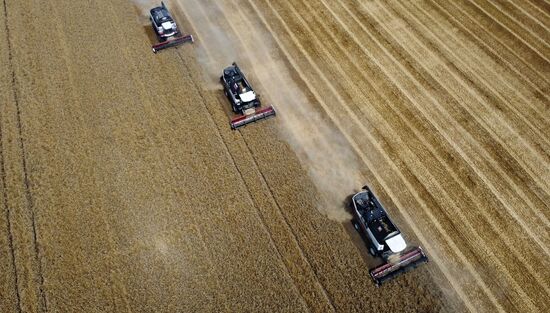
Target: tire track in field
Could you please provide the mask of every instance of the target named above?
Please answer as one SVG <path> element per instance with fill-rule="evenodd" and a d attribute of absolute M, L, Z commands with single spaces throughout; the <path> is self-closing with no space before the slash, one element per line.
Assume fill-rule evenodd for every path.
<path fill-rule="evenodd" d="M 296 234 L 283 213 L 281 207 L 274 195 L 272 188 L 268 183 L 263 173 L 261 172 L 256 159 L 245 137 L 240 130 L 238 130 L 240 139 L 244 142 L 248 152 L 252 158 L 255 167 L 261 178 L 262 183 L 267 187 L 273 204 L 275 205 L 286 228 L 293 238 L 293 242 L 297 248 L 300 255 L 306 263 L 315 276 L 317 286 L 321 289 L 322 294 L 330 306 L 331 310 L 334 311 L 334 303 L 328 295 L 325 287 L 319 280 L 318 275 L 313 269 L 303 248 L 299 242 Z M 220 5 L 216 3 L 217 7 L 224 16 L 233 34 L 239 41 L 241 46 L 245 48 L 248 51 L 253 51 L 256 47 L 251 47 L 231 22 L 230 19 Z M 232 4 L 232 9 L 239 14 L 243 22 L 247 24 L 250 27 L 247 29 L 254 29 L 254 27 L 250 25 L 240 6 Z M 268 57 L 264 61 L 271 58 L 268 53 L 264 49 L 264 43 L 254 51 L 259 51 L 261 51 L 262 57 Z M 254 60 L 252 64 L 261 64 L 258 60 L 259 52 L 246 54 Z M 273 74 L 282 82 L 279 72 L 275 71 Z M 269 89 L 263 88 L 270 95 Z M 255 36 L 257 32 L 253 32 L 253 36 Z M 267 224 L 263 220 L 262 223 Z M 258 211 L 259 216 L 261 217 L 261 215 Z M 255 72 L 253 68 L 251 70 Z M 255 38 L 259 40 L 256 36 Z"/>
<path fill-rule="evenodd" d="M 340 122 L 336 119 L 334 114 L 329 108 L 317 91 L 309 82 L 300 69 L 300 68 L 280 40 L 256 5 L 252 1 L 247 1 L 254 9 L 268 30 L 272 33 L 274 38 L 304 83 L 316 97 L 320 104 L 343 134 L 364 163 L 372 170 L 377 167 L 363 154 L 357 143 L 353 140 Z M 424 236 L 417 226 L 414 223 L 409 225 L 413 231 L 427 249 L 437 265 L 454 288 L 464 305 L 472 312 L 476 311 L 473 305 L 468 299 L 458 282 L 454 279 L 450 273 L 450 269 L 443 265 L 446 262 L 441 262 L 444 257 L 439 255 L 438 250 L 434 248 Z M 480 281 L 479 276 L 468 261 L 464 257 L 454 242 L 447 239 L 451 248 L 464 264 L 476 281 Z M 435 227 L 439 233 L 446 237 L 446 235 L 441 226 L 434 217 L 430 213 L 424 200 L 413 193 L 412 195 L 428 217 L 432 220 Z M 396 172 L 400 179 L 406 186 L 408 190 L 415 190 L 409 182 L 401 173 L 393 162 L 385 156 L 384 157 Z M 391 195 L 388 183 L 378 172 L 372 171 L 375 178 L 386 192 Z M 392 197 L 394 200 L 400 212 L 409 222 L 413 220 L 409 214 L 402 209 L 405 205 L 396 197 Z M 489 292 L 488 297 L 492 300 L 494 307 L 503 312 L 503 309 Z M 380 149 L 382 148 L 370 138 L 370 141 Z M 481 288 L 487 291 L 487 287 L 481 282 Z M 273 12 L 276 16 L 278 12 L 272 9 Z M 367 132 L 367 137 L 370 137 Z"/>
<path fill-rule="evenodd" d="M 368 40 L 374 42 L 384 55 L 391 60 L 391 66 L 398 66 L 398 73 L 405 73 L 409 80 L 403 83 L 412 82 L 414 85 L 407 88 L 395 81 L 403 92 L 408 92 L 407 89 L 417 89 L 421 91 L 417 95 L 427 97 L 427 101 L 433 104 L 440 112 L 440 116 L 444 119 L 447 126 L 452 125 L 456 128 L 458 132 L 464 135 L 458 139 L 464 140 L 464 137 L 468 139 L 462 144 L 471 145 L 476 142 L 478 146 L 483 143 L 485 154 L 478 156 L 483 161 L 487 155 L 497 156 L 500 160 L 500 162 L 505 164 L 512 160 L 505 158 L 496 151 L 492 154 L 488 154 L 485 149 L 496 150 L 492 142 L 478 142 L 463 126 L 455 120 L 449 118 L 450 114 L 439 102 L 435 96 L 437 94 L 433 87 L 433 83 L 426 82 L 427 86 L 433 91 L 428 93 L 426 89 L 411 72 L 415 72 L 416 68 L 412 67 L 409 63 L 404 64 L 398 61 L 394 55 L 376 38 L 358 21 L 356 17 L 345 5 L 344 9 L 360 27 L 361 31 L 357 31 L 358 34 L 363 33 L 368 34 Z M 515 176 L 510 177 L 493 158 L 486 160 L 491 166 L 491 172 L 495 171 L 509 183 L 513 186 L 512 190 L 524 189 L 522 184 L 516 184 L 514 179 L 519 179 Z M 339 21 L 346 31 L 352 35 L 350 36 L 363 51 L 367 55 L 372 59 L 375 59 L 360 40 L 354 34 L 337 15 L 332 9 L 325 5 Z M 533 193 L 529 190 L 524 190 L 525 193 L 517 193 L 517 197 L 521 198 L 532 208 L 533 204 L 531 199 L 527 198 L 525 194 Z M 545 221 L 545 225 L 549 225 L 548 220 L 544 214 L 538 211 L 532 213 Z M 535 201 L 542 202 L 541 206 L 546 206 L 538 194 L 533 194 Z M 423 109 L 420 110 L 427 116 L 431 116 Z M 446 133 L 443 128 L 439 128 L 439 132 Z M 429 118 L 430 121 L 435 121 L 439 118 Z M 455 145 L 455 147 L 459 153 L 461 149 Z M 468 119 L 462 119 L 463 123 L 468 121 Z M 453 140 L 448 139 L 450 143 L 458 140 Z M 462 155 L 463 158 L 469 158 L 465 155 Z M 387 73 L 385 74 L 389 77 L 392 75 Z M 411 94 L 409 98 L 414 98 Z M 507 168 L 516 168 L 509 166 Z M 510 212 L 512 215 L 516 212 Z M 472 151 L 477 151 L 477 148 Z"/>
<path fill-rule="evenodd" d="M 382 46 L 380 44 L 375 38 L 369 36 L 369 40 L 372 40 L 378 42 L 378 46 L 382 49 L 387 56 L 392 59 L 392 64 L 395 64 L 400 67 L 400 72 L 406 73 L 410 80 L 414 81 L 416 86 L 421 89 L 421 86 L 414 76 L 409 73 L 389 52 Z M 509 177 L 499 166 L 494 160 L 489 160 L 493 166 L 493 170 L 497 170 L 504 177 Z M 371 58 L 375 60 L 375 59 L 361 42 L 360 40 L 356 39 L 355 40 L 359 47 L 362 47 L 363 52 Z M 439 106 L 437 101 L 432 95 L 428 94 L 431 98 L 430 100 L 435 106 Z M 363 32 L 368 33 L 364 26 L 361 28 Z M 351 31 L 345 26 L 346 31 L 349 33 L 354 33 Z M 457 123 L 453 120 L 447 120 L 448 123 Z M 545 219 L 544 215 L 540 216 L 540 212 L 536 212 L 537 215 Z M 400 87 L 403 92 L 407 92 L 406 88 Z M 476 142 L 472 138 L 468 138 L 471 139 L 467 142 Z M 467 160 L 469 158 L 465 155 L 460 155 Z M 526 202 L 532 205 L 533 204 L 523 197 Z M 445 132 L 439 127 L 439 131 L 445 134 Z M 387 77 L 391 77 L 391 74 L 386 73 Z M 336 16 L 336 14 L 331 9 L 332 14 Z M 412 95 L 407 96 L 411 99 L 413 99 Z M 460 149 L 456 146 L 455 147 L 460 153 Z M 420 110 L 425 114 L 427 113 L 423 110 Z M 418 94 L 425 94 L 425 92 L 422 92 Z M 449 139 L 449 143 L 454 141 Z M 522 198 L 522 193 L 518 195 Z M 347 12 L 351 14 L 351 13 L 348 9 Z M 472 137 L 468 134 L 465 136 Z M 399 84 L 399 83 L 394 81 L 394 83 Z M 355 16 L 351 15 L 353 19 Z M 429 114 L 425 115 L 429 117 Z M 445 113 L 443 116 L 447 116 Z M 465 132 L 462 129 L 461 132 Z M 511 214 L 515 214 L 512 211 Z M 427 119 L 430 120 L 435 120 L 433 119 Z M 508 178 L 509 182 L 510 178 Z M 346 7 L 343 8 L 347 9 Z M 420 106 L 417 107 L 420 108 Z"/>
<path fill-rule="evenodd" d="M 499 129 L 494 129 L 494 127 L 484 127 L 500 144 L 516 162 L 523 165 L 523 170 L 542 187 L 546 187 L 545 182 L 540 180 L 538 175 L 528 166 L 531 162 L 522 162 L 521 158 L 516 157 L 513 151 L 521 151 L 527 149 L 534 152 L 528 155 L 538 157 L 539 161 L 532 160 L 533 166 L 537 169 L 541 169 L 545 172 L 542 176 L 546 176 L 550 177 L 547 164 L 550 162 L 550 158 L 543 159 L 546 149 L 536 145 L 536 140 L 527 141 L 518 131 L 511 128 L 510 124 L 516 125 L 521 124 L 514 121 L 509 121 L 512 123 L 506 123 L 506 119 L 508 115 L 514 115 L 518 112 L 513 110 L 512 114 L 504 114 L 495 115 L 492 106 L 498 106 L 502 103 L 508 103 L 495 90 L 494 95 L 502 102 L 499 102 L 495 99 L 489 102 L 483 99 L 492 97 L 485 92 L 479 89 L 474 83 L 467 79 L 465 75 L 460 69 L 455 66 L 450 67 L 443 56 L 438 56 L 430 49 L 421 43 L 405 28 L 400 34 L 406 33 L 425 51 L 417 52 L 412 47 L 407 50 L 407 46 L 400 42 L 399 35 L 391 35 L 395 33 L 384 25 L 383 20 L 390 20 L 394 17 L 381 17 L 379 20 L 373 13 L 367 19 L 373 19 L 378 23 L 379 27 L 385 31 L 386 35 L 379 33 L 386 38 L 392 47 L 399 47 L 400 50 L 407 54 L 410 60 L 419 60 L 418 63 L 434 80 L 440 82 L 441 87 L 457 101 L 465 111 L 470 112 L 471 108 L 462 104 L 462 102 L 469 103 L 478 103 L 485 107 L 484 113 L 478 119 L 477 114 L 470 114 L 481 125 L 490 125 L 499 124 L 506 128 L 499 132 Z M 447 76 L 440 72 L 438 77 L 437 69 L 430 71 L 431 67 L 435 64 L 445 69 L 454 79 L 459 84 L 470 94 L 469 98 L 461 101 L 460 97 L 464 96 L 461 90 L 451 89 L 447 86 L 452 86 L 457 85 L 453 82 L 444 83 Z M 524 144 L 525 147 L 518 146 L 518 147 L 506 145 L 500 138 L 503 133 L 507 135 L 516 133 L 515 137 Z M 546 141 L 545 136 L 541 134 L 535 128 L 530 127 L 532 131 L 536 132 L 539 136 L 540 140 Z M 424 58 L 419 57 L 419 55 L 425 56 L 424 52 L 434 57 L 423 62 Z M 517 116 L 524 121 L 526 126 L 532 126 L 522 115 Z M 494 123 L 496 119 L 504 121 L 502 123 Z M 393 42 L 389 42 L 389 38 L 393 38 Z M 482 109 L 478 106 L 475 108 L 481 109 L 477 113 Z"/>
<path fill-rule="evenodd" d="M 16 261 L 15 262 L 14 237 L 12 228 L 11 217 L 11 211 L 8 203 L 8 199 L 6 181 L 5 163 L 4 156 L 3 139 L 2 128 L 2 123 L 0 122 L 0 178 L 2 181 L 2 185 L 3 208 L 5 213 L 5 217 L 7 225 L 8 248 L 10 252 L 11 265 L 13 270 L 12 273 L 14 281 L 15 286 L 14 287 L 16 295 L 16 304 L 17 312 L 20 313 L 22 312 L 21 304 L 21 300 L 19 286 L 19 279 Z M 2 115 L 0 111 L 0 121 L 3 119 L 1 117 Z M 4 10 L 5 8 L 5 0 L 4 2 Z"/>
<path fill-rule="evenodd" d="M 230 158 L 233 165 L 238 173 L 241 181 L 247 189 L 247 197 L 254 207 L 256 216 L 261 224 L 263 229 L 268 236 L 271 245 L 277 254 L 279 261 L 284 266 L 287 278 L 291 281 L 295 290 L 299 295 L 305 309 L 309 309 L 291 274 L 279 248 L 275 243 L 273 236 L 266 224 L 266 222 L 258 210 L 258 205 L 252 197 L 253 192 L 250 188 L 242 172 L 228 146 L 226 140 L 223 135 L 219 125 L 213 119 L 214 114 L 208 106 L 206 105 L 207 101 L 202 90 L 195 81 L 192 82 L 200 93 L 204 103 L 205 108 L 209 114 L 209 118 L 216 128 L 220 139 L 224 144 L 225 149 Z M 208 21 L 209 24 L 215 24 L 208 19 L 207 15 L 203 10 L 201 4 L 195 3 L 197 9 L 198 8 Z M 192 26 L 199 38 L 201 32 L 197 27 L 193 26 L 192 20 L 187 16 L 187 20 Z M 189 67 L 181 54 L 177 52 L 179 58 L 182 63 L 189 72 Z M 218 99 L 216 101 L 221 108 L 223 106 Z M 239 138 L 244 141 L 243 137 L 239 132 Z M 208 50 L 205 46 L 205 53 L 209 55 Z M 262 175 L 258 168 L 257 172 Z M 213 57 L 208 55 L 209 59 Z M 249 149 L 247 153 L 251 153 Z"/>
<path fill-rule="evenodd" d="M 549 20 L 547 19 L 548 15 L 541 11 L 537 8 L 533 6 L 530 6 L 528 1 L 511 1 L 510 4 L 527 16 L 536 23 L 543 27 L 547 32 L 549 29 Z"/>
<path fill-rule="evenodd" d="M 486 214 L 484 214 L 485 218 L 489 224 L 496 233 L 497 234 L 499 234 L 499 228 L 495 226 L 493 222 L 492 223 L 492 218 Z M 337 42 L 336 38 L 335 38 L 331 36 L 333 38 L 326 38 L 321 41 L 326 42 L 333 42 L 331 41 Z M 308 6 L 308 8 L 304 10 L 301 11 L 303 12 L 316 12 L 316 10 Z M 323 34 L 330 34 L 330 30 L 326 29 L 324 29 Z M 335 60 L 329 60 L 329 64 L 333 64 L 336 63 Z M 379 116 L 379 118 L 374 118 L 374 120 L 383 120 L 383 117 Z M 471 196 L 473 200 L 474 199 L 473 194 L 469 192 L 469 196 Z M 517 254 L 515 255 L 518 257 L 524 260 L 522 256 Z M 509 243 L 507 243 L 509 247 L 513 247 L 513 245 Z M 482 241 L 480 237 L 475 241 Z M 445 190 L 440 191 L 444 194 L 446 194 Z M 469 224 L 466 220 L 464 223 L 469 225 Z M 535 278 L 538 278 L 538 275 L 534 275 Z M 448 170 L 452 173 L 454 172 L 450 169 Z M 463 189 L 467 189 L 462 185 L 461 185 Z M 472 227 L 470 231 L 471 231 L 475 230 Z M 429 145 L 425 143 L 424 144 L 429 147 Z M 448 200 L 450 200 L 447 195 L 446 196 Z M 498 257 L 493 259 L 498 260 Z M 458 181 L 454 175 L 456 181 L 459 182 Z M 532 275 L 534 272 L 531 270 Z M 465 219 L 462 215 L 461 213 L 462 218 Z M 448 202 L 452 202 L 453 201 L 446 201 Z M 444 164 L 443 162 L 440 163 Z M 485 213 L 484 211 L 481 212 Z M 518 286 L 515 287 L 519 287 L 519 284 Z M 437 160 L 440 161 L 440 159 Z M 474 206 L 476 206 L 475 203 Z M 453 187 L 448 187 L 451 188 Z M 524 263 L 527 264 L 529 263 Z"/>
<path fill-rule="evenodd" d="M 4 145 L 3 132 L 2 113 L 0 110 L 0 178 L 2 181 L 2 186 L 3 208 L 5 213 L 5 217 L 7 225 L 8 248 L 10 252 L 10 258 L 12 269 L 12 273 L 15 286 L 14 286 L 16 297 L 16 307 L 17 313 L 22 313 L 20 292 L 19 285 L 19 276 L 16 262 L 14 246 L 14 237 L 12 223 L 12 215 L 8 201 L 6 181 L 5 159 L 4 156 Z M 3 13 L 5 34 L 8 40 L 9 38 L 9 33 L 7 13 L 7 7 L 6 0 L 3 0 Z M 8 44 L 8 63 L 11 67 L 11 46 Z M 14 88 L 13 84 L 12 80 L 12 88 Z M 11 72 L 13 76 L 13 70 Z"/>
<path fill-rule="evenodd" d="M 333 64 L 337 64 L 339 63 L 334 60 L 329 60 L 329 62 L 327 63 Z M 308 8 L 304 11 L 310 12 L 313 11 L 314 13 L 315 9 Z M 326 38 L 322 41 L 325 42 L 330 42 L 331 40 Z M 335 40 L 333 37 L 332 40 L 332 41 L 336 41 Z M 494 260 L 498 260 L 498 258 L 494 258 Z M 518 285 L 515 287 L 519 287 L 519 285 Z M 479 239 L 476 241 L 480 241 Z M 444 191 L 441 192 L 445 193 Z M 311 36 L 310 36 L 308 37 L 313 37 Z M 451 199 L 447 199 L 449 200 Z M 450 201 L 446 201 L 448 202 Z M 472 229 L 473 231 L 473 228 Z M 497 232 L 498 234 L 498 231 Z"/>
<path fill-rule="evenodd" d="M 259 211 L 258 205 L 255 200 L 251 198 L 251 200 L 254 204 L 257 215 L 264 229 L 269 236 L 272 244 L 277 253 L 280 260 L 285 267 L 287 274 L 293 283 L 294 287 L 298 291 L 305 306 L 305 308 L 310 308 L 305 304 L 306 302 L 304 298 L 291 275 L 288 266 L 284 260 L 280 251 L 276 244 L 263 216 Z M 281 210 L 280 206 L 274 197 L 273 192 L 259 168 L 256 160 L 242 133 L 238 129 L 239 136 L 239 140 L 245 144 L 248 153 L 251 157 L 254 163 L 255 170 L 260 176 L 263 183 L 267 188 L 273 203 L 281 214 Z M 293 241 L 301 255 L 309 266 L 311 266 L 308 261 L 302 248 L 296 238 L 296 235 L 286 220 L 283 215 L 282 219 L 289 232 L 290 232 L 294 239 Z M 234 164 L 243 182 L 247 188 L 249 194 L 252 195 L 253 193 L 238 166 L 228 147 L 227 150 L 229 154 L 230 154 Z M 208 19 L 207 15 L 202 8 L 202 3 L 195 3 L 195 7 L 199 8 L 203 16 L 207 19 L 209 24 L 216 24 Z M 239 36 L 237 31 L 231 26 L 233 32 L 244 46 L 244 40 Z M 206 53 L 211 60 L 213 60 L 209 53 L 205 42 L 203 45 Z M 322 289 L 326 297 L 326 292 L 317 277 L 317 283 Z M 327 297 L 328 302 L 334 311 L 334 306 L 331 300 Z M 216 125 L 219 135 L 223 137 L 219 128 L 219 125 Z M 198 28 L 193 26 L 198 35 L 201 32 Z M 187 16 L 188 23 L 193 24 L 192 20 Z M 222 104 L 219 100 L 216 101 L 221 108 Z M 207 106 L 207 109 L 212 116 L 210 110 Z M 181 62 L 184 62 L 183 57 Z M 226 146 L 225 139 L 223 139 Z"/>
<path fill-rule="evenodd" d="M 539 37 L 535 34 L 525 29 L 522 24 L 515 21 L 497 7 L 490 3 L 482 4 L 474 0 L 467 0 L 469 2 L 489 18 L 499 25 L 523 44 L 528 47 L 547 63 L 549 62 L 547 57 L 548 53 L 548 44 L 543 40 Z M 524 34 L 520 34 L 515 32 L 512 28 L 516 29 L 523 28 Z M 506 20 L 509 19 L 517 25 L 510 25 L 510 22 Z M 523 35 L 530 37 L 528 41 Z M 489 7 L 495 8 L 497 12 L 493 9 L 492 11 Z M 504 18 L 499 18 L 499 16 L 504 15 Z"/>
<path fill-rule="evenodd" d="M 245 193 L 248 199 L 253 205 L 255 209 L 256 215 L 262 226 L 262 228 L 268 236 L 271 245 L 277 254 L 278 260 L 284 266 L 287 275 L 287 279 L 291 281 L 296 292 L 300 295 L 302 303 L 305 309 L 308 309 L 302 294 L 300 292 L 290 274 L 288 267 L 285 262 L 279 249 L 275 243 L 273 238 L 273 234 L 269 230 L 264 219 L 258 210 L 258 205 L 252 197 L 252 192 L 245 179 L 243 175 L 241 170 L 237 164 L 233 155 L 227 145 L 227 143 L 221 133 L 221 130 L 218 124 L 212 118 L 213 114 L 206 104 L 206 100 L 199 86 L 195 84 L 195 87 L 201 95 L 201 99 L 203 100 L 205 108 L 209 113 L 209 118 L 211 122 L 216 128 L 221 141 L 223 142 L 225 150 L 230 158 L 232 164 L 239 176 L 242 184 L 246 187 L 247 192 Z M 179 52 L 177 54 L 185 68 L 189 71 L 189 68 L 182 57 Z M 221 103 L 217 102 L 221 105 Z"/>
<path fill-rule="evenodd" d="M 13 276 L 15 286 L 17 312 L 22 313 L 19 285 L 19 279 L 16 261 L 15 260 L 15 253 L 13 239 L 14 237 L 12 228 L 11 217 L 11 211 L 8 203 L 8 199 L 6 183 L 6 179 L 5 164 L 3 150 L 3 143 L 2 126 L 0 122 L 0 179 L 2 180 L 3 204 L 3 208 L 5 213 L 5 217 L 7 224 L 8 248 L 10 252 L 11 265 L 13 270 L 12 274 Z"/>
<path fill-rule="evenodd" d="M 533 82 L 541 80 L 544 86 L 540 88 L 539 92 L 547 97 L 549 80 L 545 74 L 548 70 L 548 66 L 542 68 L 543 72 L 540 72 L 541 65 L 540 61 L 532 61 L 526 57 L 522 57 L 500 38 L 495 37 L 493 33 L 488 31 L 486 27 L 480 24 L 480 21 L 467 12 L 461 7 L 451 2 L 447 3 L 453 8 L 449 8 L 443 3 L 438 3 L 437 1 L 429 0 L 426 3 L 433 8 L 441 12 L 452 20 L 454 24 L 461 28 L 473 38 L 476 38 L 479 45 L 491 53 L 495 59 L 502 59 L 512 70 L 516 66 L 520 68 L 522 67 L 511 63 L 521 63 L 528 68 L 527 74 L 534 74 L 535 78 L 531 75 L 530 80 L 534 80 Z M 504 49 L 496 52 L 493 47 L 501 46 Z M 496 45 L 492 44 L 493 41 Z"/>
<path fill-rule="evenodd" d="M 19 147 L 21 151 L 21 160 L 23 171 L 24 192 L 27 205 L 27 209 L 31 217 L 32 241 L 34 253 L 34 261 L 36 262 L 38 269 L 39 287 L 39 308 L 41 312 L 47 312 L 48 310 L 47 301 L 44 286 L 44 280 L 42 268 L 42 264 L 38 242 L 37 235 L 36 217 L 34 207 L 34 200 L 31 192 L 27 166 L 27 156 L 24 144 L 21 119 L 21 111 L 17 86 L 17 80 L 13 62 L 12 45 L 12 40 L 8 23 L 8 10 L 6 0 L 3 0 L 5 25 L 7 41 L 8 57 L 8 63 L 11 70 L 13 97 L 16 109 L 16 127 L 18 132 L 19 142 Z"/>

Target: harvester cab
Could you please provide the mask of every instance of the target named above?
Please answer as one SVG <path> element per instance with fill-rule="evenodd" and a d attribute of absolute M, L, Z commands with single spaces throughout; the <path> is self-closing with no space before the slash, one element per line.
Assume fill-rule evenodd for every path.
<path fill-rule="evenodd" d="M 167 48 L 177 46 L 187 42 L 194 42 L 194 39 L 192 35 L 182 35 L 176 23 L 173 19 L 167 8 L 162 1 L 160 6 L 150 9 L 150 19 L 159 43 L 153 45 L 152 49 L 154 53 Z"/>
<path fill-rule="evenodd" d="M 412 247 L 407 250 L 407 244 L 402 234 L 389 217 L 384 208 L 368 187 L 364 186 L 362 191 L 356 194 L 352 198 L 352 205 L 354 218 L 353 221 L 354 227 L 366 237 L 370 254 L 382 260 L 382 264 L 369 270 L 370 276 L 378 286 L 386 281 L 423 263 L 429 261 L 421 247 Z"/>
<path fill-rule="evenodd" d="M 236 129 L 247 124 L 276 115 L 275 109 L 271 106 L 261 108 L 261 103 L 258 96 L 236 63 L 234 62 L 232 65 L 224 69 L 219 81 L 223 84 L 225 94 L 232 106 L 232 111 L 239 115 L 232 119 L 230 124 L 232 129 Z"/>

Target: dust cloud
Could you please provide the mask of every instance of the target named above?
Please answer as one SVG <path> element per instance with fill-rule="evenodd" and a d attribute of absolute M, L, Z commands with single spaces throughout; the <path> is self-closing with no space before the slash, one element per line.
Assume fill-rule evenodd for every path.
<path fill-rule="evenodd" d="M 344 204 L 347 197 L 361 186 L 359 163 L 345 138 L 331 123 L 314 99 L 301 89 L 301 82 L 295 78 L 296 69 L 289 67 L 282 52 L 276 44 L 271 34 L 267 32 L 258 18 L 247 18 L 245 10 L 235 10 L 235 3 L 225 2 L 190 0 L 175 0 L 164 2 L 178 18 L 185 18 L 188 25 L 192 28 L 184 31 L 193 33 L 197 40 L 194 46 L 197 60 L 202 67 L 205 87 L 212 90 L 220 90 L 219 79 L 222 69 L 236 60 L 262 97 L 264 105 L 273 104 L 278 114 L 276 118 L 280 126 L 280 132 L 297 154 L 321 194 L 318 210 L 332 220 L 343 222 L 351 218 Z M 157 3 L 153 1 L 135 0 L 136 5 L 149 9 Z M 177 21 L 180 26 L 184 21 Z"/>

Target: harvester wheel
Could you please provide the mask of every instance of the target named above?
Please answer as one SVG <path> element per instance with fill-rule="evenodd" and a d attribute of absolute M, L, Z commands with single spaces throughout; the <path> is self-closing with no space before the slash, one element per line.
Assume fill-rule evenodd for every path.
<path fill-rule="evenodd" d="M 354 228 L 355 228 L 356 231 L 360 231 L 360 227 L 359 224 L 355 218 L 353 220 L 352 218 L 352 223 Z"/>

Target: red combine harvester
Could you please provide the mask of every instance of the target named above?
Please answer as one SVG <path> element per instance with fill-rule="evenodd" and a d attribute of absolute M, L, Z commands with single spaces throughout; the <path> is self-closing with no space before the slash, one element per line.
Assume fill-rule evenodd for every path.
<path fill-rule="evenodd" d="M 429 260 L 421 247 L 412 247 L 407 250 L 407 245 L 400 231 L 393 223 L 388 216 L 385 210 L 378 200 L 367 186 L 364 186 L 362 191 L 352 197 L 353 216 L 353 226 L 368 239 L 368 245 L 370 254 L 383 260 L 383 264 L 369 270 L 370 275 L 378 287 L 384 282 Z"/>
<path fill-rule="evenodd" d="M 154 53 L 167 48 L 177 46 L 187 42 L 194 42 L 194 39 L 192 35 L 181 35 L 177 25 L 171 16 L 168 10 L 163 2 L 161 2 L 161 6 L 150 9 L 150 19 L 154 30 L 159 42 L 151 47 Z"/>
<path fill-rule="evenodd" d="M 261 105 L 259 98 L 242 72 L 235 62 L 232 65 L 224 69 L 220 80 L 224 88 L 224 92 L 231 104 L 233 112 L 240 115 L 231 120 L 231 128 L 236 129 L 247 124 L 276 115 L 275 109 L 271 106 L 260 109 Z"/>

